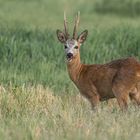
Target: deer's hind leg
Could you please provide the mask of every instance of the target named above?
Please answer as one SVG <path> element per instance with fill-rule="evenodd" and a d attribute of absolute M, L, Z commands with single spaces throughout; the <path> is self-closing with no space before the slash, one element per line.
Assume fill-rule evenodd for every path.
<path fill-rule="evenodd" d="M 119 82 L 115 82 L 113 85 L 112 89 L 113 93 L 117 100 L 119 105 L 122 110 L 126 110 L 128 107 L 129 93 L 127 89 L 126 90 L 125 86 L 121 85 Z"/>
<path fill-rule="evenodd" d="M 133 101 L 138 105 L 140 105 L 140 91 L 139 87 L 135 87 L 129 94 L 131 100 Z"/>
<path fill-rule="evenodd" d="M 122 110 L 126 110 L 128 107 L 128 101 L 129 97 L 128 99 L 128 94 L 124 93 L 114 92 L 114 96 L 115 95 L 119 105 Z"/>

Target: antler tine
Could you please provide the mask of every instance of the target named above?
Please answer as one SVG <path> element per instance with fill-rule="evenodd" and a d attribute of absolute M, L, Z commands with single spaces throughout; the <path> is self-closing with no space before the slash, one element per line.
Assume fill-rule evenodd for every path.
<path fill-rule="evenodd" d="M 64 29 L 67 40 L 69 36 L 67 25 L 66 14 L 66 13 L 64 11 Z"/>
<path fill-rule="evenodd" d="M 77 15 L 76 15 L 74 28 L 73 33 L 73 38 L 76 39 L 77 37 L 77 29 L 79 24 L 80 18 L 80 12 L 78 11 Z"/>

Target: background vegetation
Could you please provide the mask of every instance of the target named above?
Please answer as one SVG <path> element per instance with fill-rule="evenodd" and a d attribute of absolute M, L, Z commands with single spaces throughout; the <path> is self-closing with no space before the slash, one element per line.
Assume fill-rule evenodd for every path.
<path fill-rule="evenodd" d="M 81 12 L 81 20 L 79 30 L 79 32 L 85 29 L 89 29 L 89 35 L 87 41 L 81 48 L 81 56 L 82 62 L 90 64 L 95 63 L 104 63 L 119 58 L 134 56 L 140 59 L 140 7 L 140 0 L 83 0 L 75 1 L 61 0 L 57 1 L 53 0 L 0 0 L 0 84 L 0 122 L 1 126 L 0 131 L 0 139 L 4 139 L 8 140 L 15 139 L 69 139 L 120 139 L 125 140 L 132 139 L 136 140 L 140 138 L 140 113 L 138 109 L 132 107 L 125 113 L 120 112 L 118 107 L 114 102 L 109 105 L 106 103 L 102 103 L 98 112 L 92 112 L 90 109 L 90 105 L 79 95 L 78 91 L 71 82 L 68 76 L 65 63 L 64 48 L 57 40 L 56 35 L 56 29 L 60 29 L 63 30 L 63 11 L 66 10 L 70 30 L 72 33 L 73 25 L 73 19 L 78 10 Z"/>

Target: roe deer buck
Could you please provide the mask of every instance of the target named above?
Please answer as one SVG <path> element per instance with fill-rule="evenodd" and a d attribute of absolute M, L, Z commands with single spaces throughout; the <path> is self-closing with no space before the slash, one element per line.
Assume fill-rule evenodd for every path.
<path fill-rule="evenodd" d="M 79 50 L 82 43 L 83 44 L 86 39 L 88 32 L 87 30 L 83 31 L 78 37 L 77 34 L 77 29 L 79 22 L 79 14 L 77 14 L 75 21 L 74 29 L 72 38 L 69 37 L 66 18 L 65 13 L 64 16 L 64 32 L 57 30 L 57 36 L 59 41 L 64 44 L 65 51 L 67 59 L 67 67 L 69 75 L 71 79 L 75 84 L 79 90 L 81 94 L 87 98 L 90 101 L 93 108 L 101 101 L 107 100 L 111 98 L 116 98 L 121 109 L 127 109 L 128 97 L 133 100 L 139 105 L 140 105 L 140 64 L 135 58 L 129 57 L 125 59 L 120 59 L 109 62 L 111 63 L 101 64 L 96 64 L 90 65 L 82 64 L 80 60 L 80 54 Z"/>

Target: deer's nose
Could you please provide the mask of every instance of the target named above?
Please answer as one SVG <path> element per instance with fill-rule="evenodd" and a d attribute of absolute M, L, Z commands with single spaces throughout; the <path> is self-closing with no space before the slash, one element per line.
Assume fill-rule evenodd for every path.
<path fill-rule="evenodd" d="M 67 58 L 72 58 L 73 56 L 73 54 L 72 53 L 68 53 L 67 56 Z"/>

